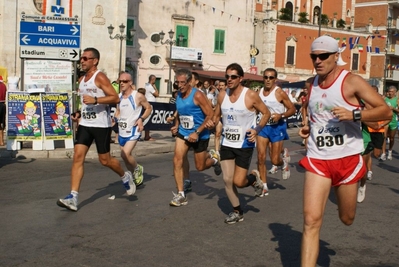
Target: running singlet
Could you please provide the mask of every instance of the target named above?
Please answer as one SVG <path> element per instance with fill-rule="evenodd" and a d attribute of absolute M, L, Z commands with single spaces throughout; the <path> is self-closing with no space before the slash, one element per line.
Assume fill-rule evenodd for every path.
<path fill-rule="evenodd" d="M 130 137 L 141 134 L 138 131 L 138 127 L 134 125 L 139 117 L 142 110 L 142 106 L 137 104 L 135 100 L 136 95 L 138 91 L 132 91 L 131 95 L 126 98 L 123 97 L 121 92 L 119 95 L 120 97 L 119 110 L 120 115 L 118 121 L 119 132 L 119 136 L 127 138 Z"/>
<path fill-rule="evenodd" d="M 310 137 L 308 141 L 308 145 L 307 156 L 311 158 L 324 159 L 337 159 L 352 155 L 359 154 L 363 151 L 363 142 L 360 122 L 348 121 L 341 121 L 330 111 L 335 107 L 343 107 L 351 111 L 360 107 L 347 103 L 343 97 L 343 83 L 349 72 L 343 69 L 337 78 L 330 87 L 323 88 L 318 85 L 319 76 L 315 77 L 309 96 L 308 104 L 310 127 Z"/>
<path fill-rule="evenodd" d="M 198 89 L 192 88 L 190 95 L 183 99 L 179 91 L 176 101 L 176 107 L 179 117 L 180 122 L 178 132 L 184 136 L 188 136 L 192 133 L 196 131 L 203 123 L 206 117 L 202 110 L 200 106 L 196 105 L 194 102 L 194 96 Z M 205 140 L 210 138 L 210 134 L 209 130 L 205 129 L 200 133 L 199 140 Z"/>
<path fill-rule="evenodd" d="M 280 87 L 276 86 L 269 94 L 268 96 L 264 96 L 264 88 L 261 89 L 259 95 L 262 101 L 263 101 L 270 111 L 271 114 L 275 113 L 280 114 L 284 113 L 285 111 L 285 105 L 277 101 L 275 94 L 277 89 Z M 273 118 L 270 118 L 266 125 L 271 125 L 279 123 L 278 121 L 273 121 Z"/>
<path fill-rule="evenodd" d="M 389 107 L 398 108 L 397 104 L 398 98 L 398 97 L 389 98 L 387 97 L 386 96 L 385 101 Z M 391 119 L 391 123 L 396 123 L 397 121 L 397 115 L 394 111 Z"/>
<path fill-rule="evenodd" d="M 102 89 L 98 88 L 95 84 L 95 79 L 97 74 L 101 71 L 97 70 L 90 79 L 86 82 L 82 79 L 79 85 L 79 93 L 81 101 L 81 120 L 79 124 L 83 126 L 92 127 L 106 128 L 111 127 L 110 109 L 108 104 L 98 104 L 96 105 L 83 103 L 83 95 L 88 95 L 93 97 L 97 97 L 97 98 L 106 96 Z"/>
<path fill-rule="evenodd" d="M 249 89 L 245 86 L 236 102 L 232 103 L 229 97 L 230 89 L 227 89 L 225 96 L 221 105 L 221 109 L 223 124 L 222 141 L 221 145 L 233 148 L 255 148 L 255 142 L 249 142 L 247 135 L 247 131 L 255 126 L 256 112 L 248 110 L 245 104 L 245 98 L 246 94 Z"/>

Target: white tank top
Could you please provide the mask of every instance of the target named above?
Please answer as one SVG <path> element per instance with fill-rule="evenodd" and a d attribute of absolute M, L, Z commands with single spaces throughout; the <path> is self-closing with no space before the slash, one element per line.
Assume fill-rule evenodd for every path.
<path fill-rule="evenodd" d="M 233 148 L 253 148 L 255 145 L 255 143 L 249 142 L 247 138 L 247 130 L 251 129 L 255 124 L 255 120 L 256 112 L 248 110 L 245 104 L 245 98 L 246 94 L 249 89 L 244 87 L 239 97 L 235 103 L 231 103 L 229 96 L 230 89 L 227 89 L 225 96 L 221 105 L 221 109 L 223 122 L 223 132 L 222 145 Z"/>
<path fill-rule="evenodd" d="M 311 132 L 308 144 L 307 156 L 311 158 L 326 159 L 336 159 L 361 153 L 364 149 L 360 122 L 348 121 L 344 121 L 340 122 L 331 112 L 333 107 L 343 107 L 349 110 L 359 109 L 360 106 L 349 104 L 343 97 L 343 83 L 349 72 L 343 69 L 337 78 L 330 87 L 323 88 L 318 85 L 318 81 L 319 77 L 316 75 L 310 91 L 308 107 Z"/>
<path fill-rule="evenodd" d="M 120 101 L 119 106 L 120 116 L 118 121 L 119 133 L 120 137 L 129 137 L 140 134 L 138 131 L 138 127 L 134 125 L 139 117 L 141 113 L 142 109 L 142 105 L 137 105 L 136 100 L 137 91 L 132 91 L 131 95 L 126 98 L 122 98 L 122 92 L 120 95 Z"/>
<path fill-rule="evenodd" d="M 285 111 L 285 107 L 283 103 L 278 102 L 278 101 L 275 95 L 276 94 L 276 90 L 280 87 L 276 86 L 275 86 L 269 94 L 268 96 L 264 96 L 264 88 L 261 89 L 259 94 L 262 101 L 263 101 L 270 111 L 271 114 L 275 113 L 280 114 L 284 113 Z M 275 122 L 273 119 L 274 118 L 270 118 L 266 125 L 278 124 L 278 121 Z"/>
<path fill-rule="evenodd" d="M 83 104 L 83 95 L 88 95 L 94 97 L 104 97 L 105 95 L 104 91 L 95 85 L 95 79 L 97 74 L 101 71 L 97 70 L 90 79 L 86 82 L 82 79 L 79 85 L 79 93 L 81 101 L 82 110 L 81 111 L 81 120 L 79 124 L 83 126 L 92 127 L 106 128 L 111 127 L 110 109 L 108 104 L 99 104 L 95 105 L 91 104 Z"/>

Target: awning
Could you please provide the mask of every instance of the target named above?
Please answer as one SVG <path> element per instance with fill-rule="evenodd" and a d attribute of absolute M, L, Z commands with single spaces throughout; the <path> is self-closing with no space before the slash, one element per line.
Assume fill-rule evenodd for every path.
<path fill-rule="evenodd" d="M 216 79 L 221 80 L 225 80 L 225 71 L 216 71 L 196 70 L 192 70 L 193 72 L 197 72 L 201 78 L 213 79 L 216 80 Z M 244 80 L 258 81 L 262 82 L 263 81 L 263 77 L 259 75 L 248 73 L 244 73 Z"/>

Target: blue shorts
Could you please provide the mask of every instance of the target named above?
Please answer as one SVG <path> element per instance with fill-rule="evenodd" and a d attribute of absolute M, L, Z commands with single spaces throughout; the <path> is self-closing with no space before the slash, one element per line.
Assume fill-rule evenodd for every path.
<path fill-rule="evenodd" d="M 121 137 L 119 134 L 118 139 L 119 145 L 123 147 L 128 141 L 138 141 L 140 139 L 141 135 L 141 134 L 137 135 L 136 135 L 128 137 Z"/>
<path fill-rule="evenodd" d="M 290 138 L 289 137 L 287 133 L 287 126 L 285 121 L 284 120 L 280 120 L 277 124 L 270 125 L 266 125 L 257 135 L 266 138 L 268 138 L 271 143 L 273 143 L 284 140 L 288 140 Z"/>

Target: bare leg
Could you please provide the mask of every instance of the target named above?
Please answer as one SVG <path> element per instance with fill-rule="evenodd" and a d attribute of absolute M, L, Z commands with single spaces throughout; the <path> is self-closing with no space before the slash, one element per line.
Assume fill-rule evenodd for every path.
<path fill-rule="evenodd" d="M 89 147 L 88 147 L 84 145 L 78 144 L 74 146 L 74 153 L 72 166 L 71 171 L 71 190 L 78 192 L 80 188 L 81 181 L 83 177 L 84 173 L 84 161 Z"/>
<path fill-rule="evenodd" d="M 185 140 L 179 139 L 181 138 L 176 138 L 175 146 L 174 159 L 173 157 L 174 169 L 174 176 L 176 185 L 178 192 L 183 192 L 183 177 L 184 173 L 183 170 L 183 166 L 184 158 L 186 158 L 189 147 L 185 144 Z"/>
<path fill-rule="evenodd" d="M 225 160 L 221 161 L 221 166 L 223 173 L 223 178 L 225 185 L 225 190 L 228 198 L 233 207 L 236 207 L 240 205 L 237 189 L 233 182 L 235 173 L 234 168 L 235 168 L 235 164 L 234 160 Z"/>
<path fill-rule="evenodd" d="M 125 164 L 127 169 L 133 173 L 134 173 L 135 168 L 137 167 L 137 163 L 135 159 L 131 154 L 133 150 L 137 143 L 137 141 L 129 141 L 122 147 L 123 146 L 120 147 L 121 151 L 121 156 L 124 161 Z"/>
<path fill-rule="evenodd" d="M 257 150 L 258 160 L 257 164 L 258 170 L 260 174 L 260 177 L 263 182 L 263 183 L 267 183 L 267 176 L 266 174 L 267 170 L 265 162 L 266 162 L 267 154 L 267 149 L 269 146 L 269 140 L 270 139 L 259 136 L 257 136 Z"/>
<path fill-rule="evenodd" d="M 307 171 L 305 175 L 303 198 L 303 210 L 304 222 L 301 249 L 301 266 L 316 266 L 316 263 L 319 252 L 319 238 L 326 202 L 327 201 L 331 186 L 331 180 L 313 173 Z"/>

